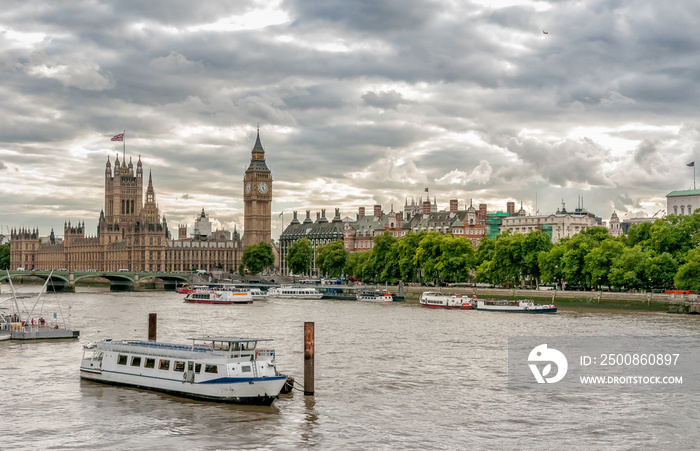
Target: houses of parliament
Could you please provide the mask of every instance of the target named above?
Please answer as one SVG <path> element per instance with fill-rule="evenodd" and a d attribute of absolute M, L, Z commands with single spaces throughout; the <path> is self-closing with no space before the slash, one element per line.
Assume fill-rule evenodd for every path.
<path fill-rule="evenodd" d="M 108 156 L 104 176 L 105 192 L 104 209 L 100 212 L 96 236 L 87 236 L 84 222 L 75 224 L 65 221 L 62 241 L 55 236 L 53 229 L 48 239 L 39 237 L 38 229 L 16 229 L 11 231 L 11 252 L 10 263 L 12 268 L 112 271 L 121 270 L 159 272 L 202 270 L 237 271 L 240 264 L 245 246 L 264 242 L 271 243 L 271 221 L 272 181 L 271 172 L 265 161 L 265 152 L 261 144 L 259 129 L 249 165 L 243 178 L 244 222 L 244 234 L 242 238 L 236 229 L 231 235 L 228 231 L 212 231 L 204 209 L 198 217 L 191 237 L 187 237 L 187 226 L 178 226 L 178 238 L 174 239 L 165 217 L 158 209 L 151 173 L 149 171 L 145 200 L 143 196 L 144 176 L 140 156 L 135 167 L 130 159 L 127 165 L 125 154 L 122 161 L 116 156 L 113 169 Z"/>

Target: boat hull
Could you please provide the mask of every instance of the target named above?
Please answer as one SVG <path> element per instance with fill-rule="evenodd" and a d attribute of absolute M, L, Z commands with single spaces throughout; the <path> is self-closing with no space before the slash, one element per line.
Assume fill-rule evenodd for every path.
<path fill-rule="evenodd" d="M 221 382 L 190 383 L 179 381 L 158 379 L 140 376 L 102 371 L 81 367 L 80 372 L 81 379 L 110 385 L 130 387 L 160 392 L 187 398 L 226 403 L 253 405 L 270 405 L 277 399 L 287 380 L 287 376 L 279 376 L 272 378 L 222 378 Z"/>
<path fill-rule="evenodd" d="M 185 303 L 209 304 L 219 304 L 223 305 L 242 304 L 252 304 L 253 300 L 227 301 L 205 300 L 191 300 L 185 299 Z"/>
<path fill-rule="evenodd" d="M 551 308 L 539 308 L 541 309 L 533 308 L 529 309 L 517 308 L 507 308 L 503 307 L 497 308 L 492 308 L 488 307 L 488 308 L 479 307 L 478 310 L 481 311 L 510 312 L 508 313 L 527 313 L 531 314 L 544 313 L 557 313 L 557 307 Z"/>
<path fill-rule="evenodd" d="M 40 327 L 38 328 L 34 328 L 14 330 L 9 331 L 11 334 L 11 339 L 16 340 L 28 340 L 61 339 L 78 339 L 80 334 L 79 331 L 73 330 L 45 328 Z"/>
<path fill-rule="evenodd" d="M 438 309 L 455 309 L 466 310 L 470 310 L 474 309 L 472 305 L 451 306 L 445 305 L 424 304 L 420 304 L 425 308 Z"/>

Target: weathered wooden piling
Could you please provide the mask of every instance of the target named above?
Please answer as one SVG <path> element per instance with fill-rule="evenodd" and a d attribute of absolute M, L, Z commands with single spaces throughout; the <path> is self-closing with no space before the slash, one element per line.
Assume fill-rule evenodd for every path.
<path fill-rule="evenodd" d="M 314 322 L 305 322 L 304 325 L 304 395 L 314 396 L 314 348 L 315 344 L 314 329 Z"/>
<path fill-rule="evenodd" d="M 155 313 L 150 313 L 149 316 L 148 337 L 148 341 L 156 341 L 157 331 L 157 314 Z"/>

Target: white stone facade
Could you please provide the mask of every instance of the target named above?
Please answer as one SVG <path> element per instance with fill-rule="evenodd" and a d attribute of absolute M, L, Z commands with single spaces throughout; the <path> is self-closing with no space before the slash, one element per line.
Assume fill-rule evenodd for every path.
<path fill-rule="evenodd" d="M 559 242 L 562 238 L 571 237 L 589 227 L 594 227 L 602 225 L 600 219 L 590 214 L 573 214 L 566 213 L 562 214 L 557 214 L 530 216 L 518 216 L 504 217 L 501 227 L 501 233 L 509 229 L 514 233 L 528 233 L 534 230 L 539 230 L 546 225 L 551 226 L 552 232 L 551 238 L 553 243 Z"/>
<path fill-rule="evenodd" d="M 700 190 L 682 190 L 678 191 L 673 191 L 666 196 L 667 200 L 667 207 L 666 211 L 668 215 L 689 215 L 700 208 Z"/>

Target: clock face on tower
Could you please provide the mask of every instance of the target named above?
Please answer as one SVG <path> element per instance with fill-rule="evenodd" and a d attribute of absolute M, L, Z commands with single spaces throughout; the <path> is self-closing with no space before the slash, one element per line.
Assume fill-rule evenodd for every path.
<path fill-rule="evenodd" d="M 262 194 L 268 193 L 267 192 L 269 188 L 266 182 L 262 181 L 264 182 L 259 183 L 258 187 L 258 191 Z"/>
<path fill-rule="evenodd" d="M 251 189 L 251 183 L 249 182 L 247 182 L 245 186 L 245 193 L 248 194 L 250 193 Z"/>

